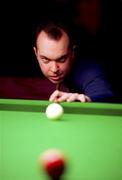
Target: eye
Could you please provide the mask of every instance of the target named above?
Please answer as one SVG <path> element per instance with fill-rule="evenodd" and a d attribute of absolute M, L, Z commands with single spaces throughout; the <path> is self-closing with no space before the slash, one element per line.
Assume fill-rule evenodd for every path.
<path fill-rule="evenodd" d="M 66 58 L 62 58 L 57 61 L 62 63 L 66 61 Z"/>
<path fill-rule="evenodd" d="M 67 60 L 68 56 L 67 54 L 66 56 L 64 56 L 58 59 L 57 61 L 61 63 L 63 63 Z"/>
<path fill-rule="evenodd" d="M 41 60 L 45 63 L 49 63 L 49 59 L 45 57 L 41 57 Z"/>

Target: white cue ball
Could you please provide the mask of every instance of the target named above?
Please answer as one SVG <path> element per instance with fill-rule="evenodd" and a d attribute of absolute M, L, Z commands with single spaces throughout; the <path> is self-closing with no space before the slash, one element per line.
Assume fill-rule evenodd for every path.
<path fill-rule="evenodd" d="M 60 119 L 63 115 L 64 111 L 63 107 L 58 103 L 52 103 L 48 105 L 46 109 L 46 114 L 47 118 L 52 120 L 56 120 Z"/>

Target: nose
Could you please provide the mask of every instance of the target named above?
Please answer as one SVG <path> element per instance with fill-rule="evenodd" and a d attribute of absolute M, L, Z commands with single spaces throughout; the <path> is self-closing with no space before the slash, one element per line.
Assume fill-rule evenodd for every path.
<path fill-rule="evenodd" d="M 59 69 L 58 63 L 54 61 L 53 61 L 51 65 L 51 70 L 53 73 L 57 73 Z"/>

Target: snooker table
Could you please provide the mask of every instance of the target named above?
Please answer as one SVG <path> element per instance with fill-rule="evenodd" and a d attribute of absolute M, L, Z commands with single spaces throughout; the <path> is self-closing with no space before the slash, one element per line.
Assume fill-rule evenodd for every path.
<path fill-rule="evenodd" d="M 60 103 L 64 108 L 64 114 L 61 120 L 53 121 L 47 119 L 45 112 L 47 105 L 51 102 L 44 100 L 11 99 L 0 99 L 0 180 L 46 180 L 50 179 L 41 166 L 39 166 L 38 159 L 41 153 L 50 148 L 56 148 L 62 150 L 66 157 L 66 170 L 62 176 L 62 180 L 122 180 L 122 104 L 94 103 L 86 103 L 74 102 L 70 103 L 66 102 Z"/>

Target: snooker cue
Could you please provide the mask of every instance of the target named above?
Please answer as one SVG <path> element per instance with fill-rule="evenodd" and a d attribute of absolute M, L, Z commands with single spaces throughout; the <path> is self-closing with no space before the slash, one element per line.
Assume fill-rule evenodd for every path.
<path fill-rule="evenodd" d="M 61 83 L 57 83 L 59 84 L 56 84 L 56 90 L 60 90 Z"/>

